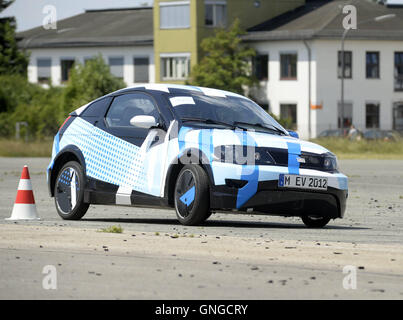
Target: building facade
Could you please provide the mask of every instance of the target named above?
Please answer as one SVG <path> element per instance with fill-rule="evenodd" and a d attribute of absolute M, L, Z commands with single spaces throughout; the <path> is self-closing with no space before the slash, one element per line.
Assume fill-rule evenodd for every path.
<path fill-rule="evenodd" d="M 117 77 L 123 79 L 128 86 L 138 83 L 144 83 L 155 82 L 155 71 L 153 37 L 153 8 L 133 8 L 131 9 L 89 10 L 82 14 L 58 21 L 56 30 L 51 29 L 47 30 L 41 27 L 22 32 L 16 35 L 21 39 L 19 45 L 30 52 L 30 59 L 28 69 L 29 82 L 58 85 L 62 85 L 69 79 L 69 71 L 75 63 L 84 63 L 95 56 L 101 55 L 109 66 L 112 73 Z"/>
<path fill-rule="evenodd" d="M 403 131 L 403 9 L 364 0 L 355 0 L 351 3 L 356 6 L 358 14 L 358 25 L 356 30 L 350 30 L 346 36 L 344 56 L 344 71 L 341 62 L 341 39 L 344 31 L 342 21 L 344 17 L 342 10 L 347 1 L 257 0 L 155 0 L 153 8 L 90 10 L 83 14 L 59 21 L 57 30 L 45 30 L 41 27 L 19 33 L 21 47 L 31 52 L 28 74 L 29 81 L 59 85 L 68 80 L 69 70 L 76 61 L 82 63 L 100 53 L 109 65 L 112 73 L 125 81 L 128 86 L 138 83 L 159 82 L 184 83 L 190 75 L 191 69 L 201 58 L 200 44 L 203 39 L 214 34 L 216 28 L 224 28 L 237 18 L 248 32 L 243 38 L 244 42 L 256 49 L 257 56 L 252 63 L 254 74 L 259 80 L 258 86 L 249 89 L 249 93 L 262 107 L 278 116 L 292 119 L 292 125 L 302 138 L 315 138 L 324 130 L 340 128 L 342 121 L 345 128 L 353 124 L 359 130 L 376 128 Z M 344 75 L 344 104 L 341 103 L 341 75 Z M 383 21 L 374 18 L 392 14 L 396 16 L 392 19 Z"/>
<path fill-rule="evenodd" d="M 340 41 L 332 40 L 322 40 L 302 41 L 292 40 L 290 41 L 259 41 L 253 45 L 262 61 L 266 61 L 265 65 L 267 77 L 261 78 L 258 88 L 250 90 L 250 95 L 260 104 L 275 114 L 285 118 L 291 118 L 297 130 L 302 137 L 306 138 L 318 136 L 322 131 L 340 128 L 341 108 L 341 80 Z M 383 41 L 380 47 L 379 41 L 363 40 L 349 40 L 345 44 L 344 115 L 344 126 L 348 127 L 352 124 L 359 130 L 371 129 L 394 130 L 403 131 L 403 71 L 402 67 L 403 59 L 403 41 Z"/>
<path fill-rule="evenodd" d="M 191 68 L 198 63 L 202 55 L 200 44 L 204 38 L 214 35 L 214 31 L 218 28 L 226 28 L 238 17 L 242 28 L 246 29 L 291 10 L 304 5 L 305 0 L 179 0 L 154 0 L 154 36 L 155 78 L 157 82 L 184 83 L 190 74 Z"/>
<path fill-rule="evenodd" d="M 250 89 L 250 95 L 262 105 L 278 116 L 291 118 L 295 128 L 304 139 L 316 137 L 325 130 L 341 128 L 342 115 L 345 129 L 352 125 L 363 131 L 367 129 L 397 130 L 403 132 L 403 8 L 386 6 L 373 2 L 362 0 L 352 1 L 359 13 L 357 29 L 348 31 L 345 39 L 344 58 L 344 73 L 342 70 L 341 38 L 344 31 L 342 24 L 343 15 L 342 10 L 345 1 L 326 1 L 313 3 L 273 21 L 268 21 L 262 25 L 252 28 L 244 40 L 256 49 L 258 55 L 255 64 L 259 69 L 254 72 L 260 80 L 258 87 Z M 344 74 L 344 104 L 341 103 L 341 75 Z M 391 19 L 377 21 L 379 17 L 384 17 L 394 15 Z"/>

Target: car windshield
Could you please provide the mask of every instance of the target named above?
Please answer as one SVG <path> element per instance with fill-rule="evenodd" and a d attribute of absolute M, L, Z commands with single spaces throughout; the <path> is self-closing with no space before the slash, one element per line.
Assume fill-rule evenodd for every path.
<path fill-rule="evenodd" d="M 215 124 L 223 125 L 228 124 L 229 126 L 240 127 L 248 129 L 252 129 L 258 131 L 270 131 L 288 135 L 288 132 L 265 111 L 258 105 L 249 99 L 235 96 L 220 97 L 189 93 L 187 96 L 171 94 L 169 98 L 174 111 L 182 121 L 196 121 L 200 118 L 200 121 L 208 124 Z"/>

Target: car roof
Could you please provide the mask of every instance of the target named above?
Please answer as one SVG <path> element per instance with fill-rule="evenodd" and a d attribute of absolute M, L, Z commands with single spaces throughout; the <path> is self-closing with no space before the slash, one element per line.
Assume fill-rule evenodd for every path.
<path fill-rule="evenodd" d="M 190 93 L 194 92 L 203 94 L 211 96 L 222 97 L 226 97 L 230 96 L 242 98 L 250 100 L 248 98 L 239 94 L 232 92 L 218 89 L 196 86 L 189 85 L 185 85 L 158 83 L 147 83 L 145 84 L 140 84 L 133 86 L 121 89 L 114 92 L 110 93 L 110 95 L 115 95 L 121 93 L 128 92 L 128 91 L 141 89 L 145 91 L 151 90 L 163 92 L 168 93 L 178 93 L 178 91 L 183 91 L 183 93 Z"/>
<path fill-rule="evenodd" d="M 250 100 L 250 99 L 246 97 L 239 94 L 228 91 L 217 89 L 211 88 L 186 85 L 154 83 L 147 83 L 143 84 L 139 84 L 134 86 L 128 87 L 115 91 L 104 96 L 100 97 L 77 109 L 70 113 L 70 115 L 79 115 L 91 104 L 105 97 L 117 95 L 131 92 L 135 90 L 141 90 L 145 92 L 150 91 L 158 91 L 170 94 L 183 94 L 196 93 L 203 94 L 208 96 L 221 97 L 235 97 Z"/>

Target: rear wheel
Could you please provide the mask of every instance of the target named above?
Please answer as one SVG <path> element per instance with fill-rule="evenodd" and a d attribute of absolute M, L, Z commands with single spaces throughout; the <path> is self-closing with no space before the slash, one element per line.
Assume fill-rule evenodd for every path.
<path fill-rule="evenodd" d="M 302 216 L 301 218 L 305 225 L 310 228 L 321 228 L 327 225 L 327 224 L 330 220 L 330 218 L 321 216 L 317 216 L 310 215 L 306 216 Z"/>
<path fill-rule="evenodd" d="M 177 218 L 182 225 L 197 225 L 205 221 L 210 216 L 209 197 L 209 187 L 207 174 L 205 172 L 199 165 L 186 165 L 180 172 L 177 179 L 175 187 L 174 199 Z"/>
<path fill-rule="evenodd" d="M 89 205 L 90 204 L 84 203 L 84 177 L 83 170 L 80 164 L 74 161 L 67 162 L 59 172 L 56 180 L 54 193 L 56 209 L 60 217 L 66 220 L 78 220 L 84 216 L 88 209 Z"/>

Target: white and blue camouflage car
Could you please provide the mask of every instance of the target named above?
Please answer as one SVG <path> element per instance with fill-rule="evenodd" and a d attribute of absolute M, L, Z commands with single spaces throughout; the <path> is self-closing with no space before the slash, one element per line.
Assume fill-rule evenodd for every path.
<path fill-rule="evenodd" d="M 79 219 L 84 216 L 90 204 L 138 206 L 173 207 L 180 222 L 185 225 L 194 225 L 202 223 L 214 212 L 243 212 L 289 216 L 299 216 L 308 227 L 323 227 L 332 219 L 344 217 L 347 195 L 347 177 L 339 172 L 335 155 L 317 144 L 300 140 L 295 132 L 287 131 L 259 106 L 248 98 L 229 92 L 201 87 L 161 84 L 147 84 L 120 90 L 102 97 L 72 112 L 55 135 L 51 162 L 48 167 L 47 176 L 50 195 L 55 198 L 56 211 L 64 219 Z"/>

